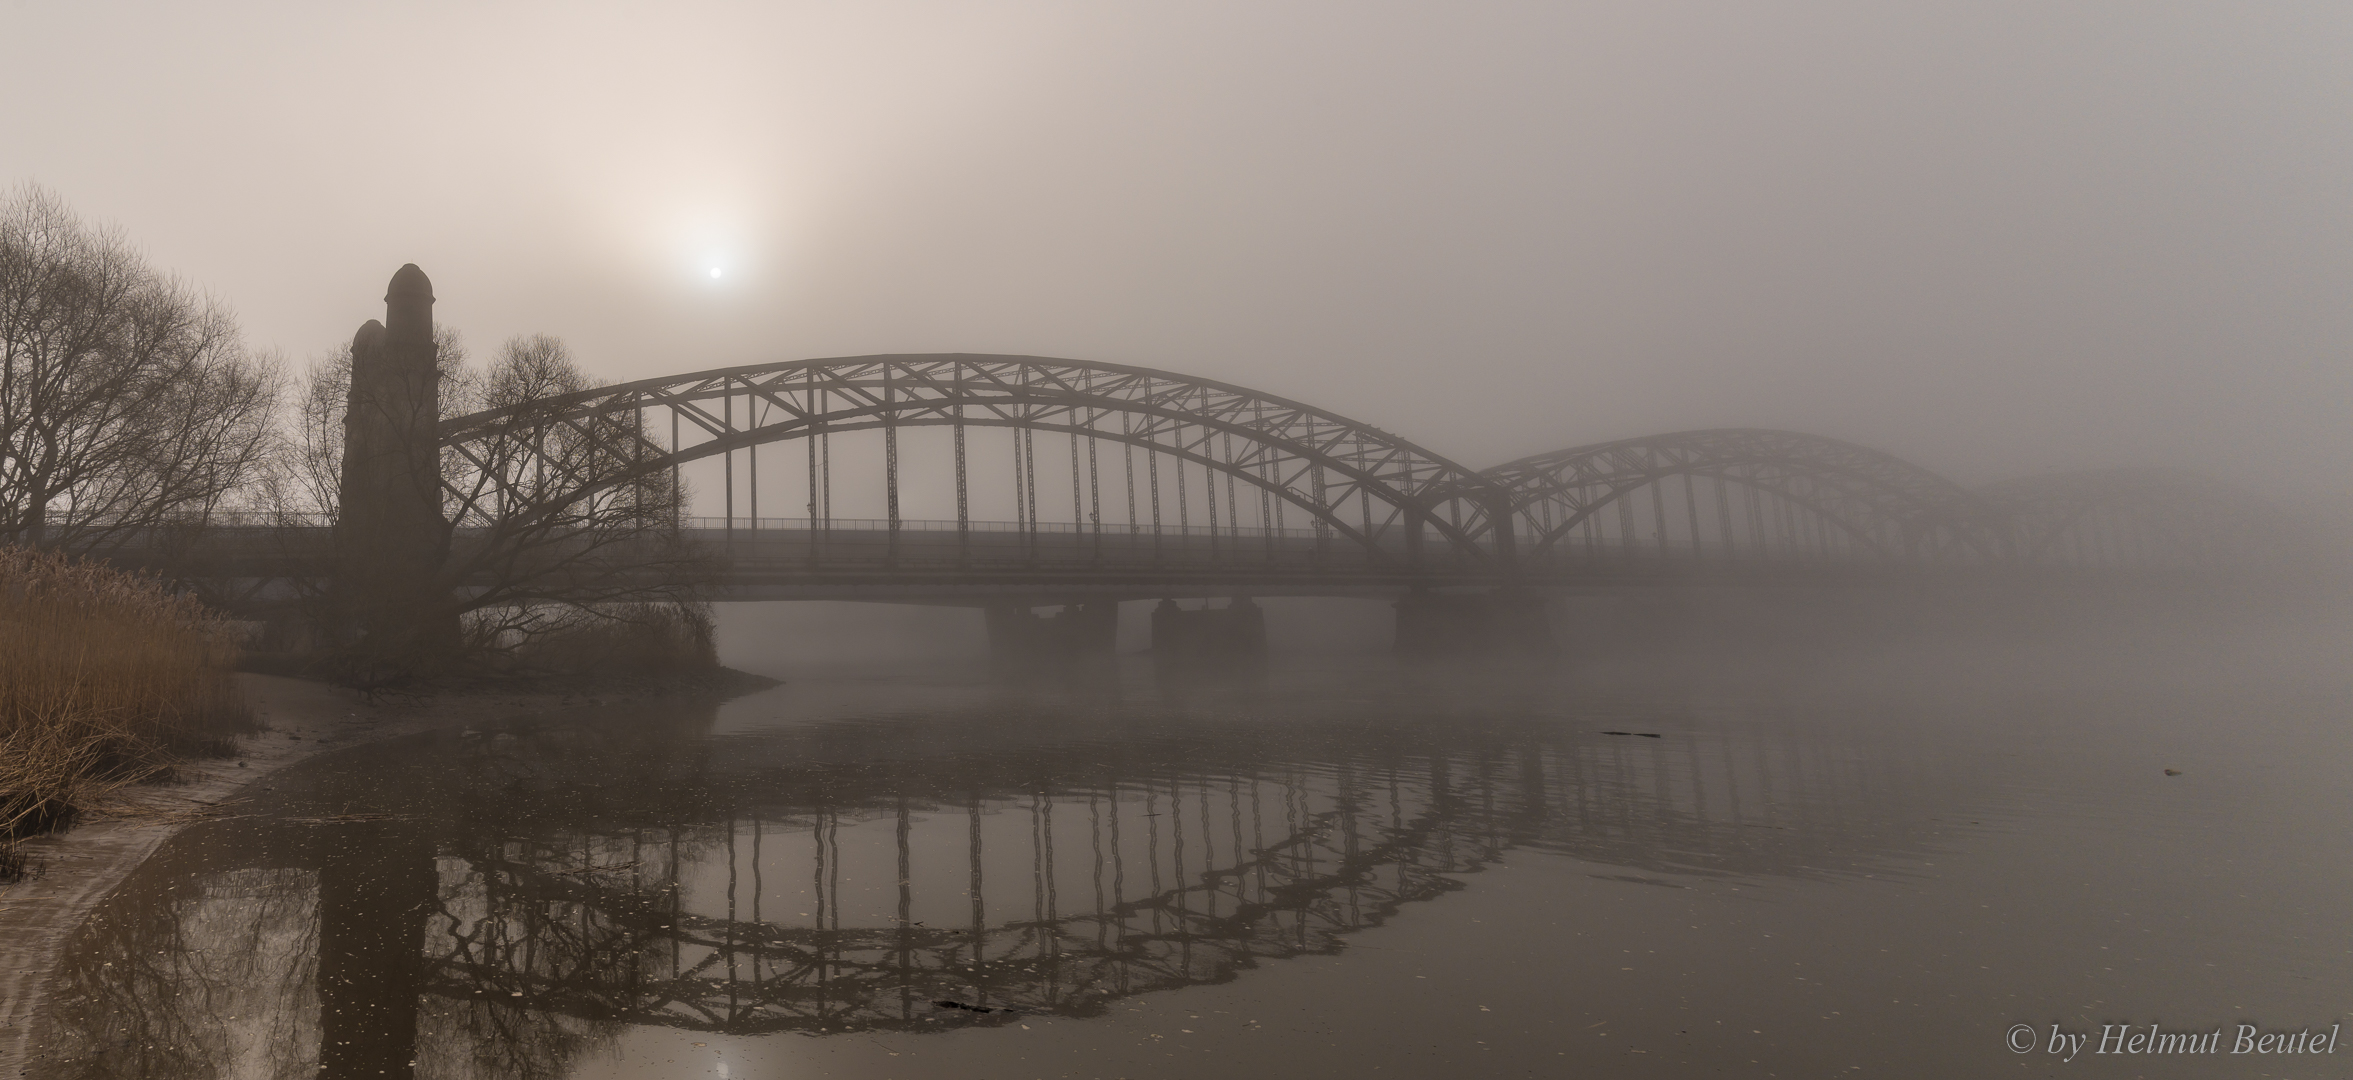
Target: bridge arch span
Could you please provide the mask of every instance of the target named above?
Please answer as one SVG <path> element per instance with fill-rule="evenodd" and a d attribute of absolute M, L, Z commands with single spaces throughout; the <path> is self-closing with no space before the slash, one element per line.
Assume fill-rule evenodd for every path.
<path fill-rule="evenodd" d="M 2002 556 L 2004 532 L 1983 500 L 1947 479 L 1881 451 L 1821 436 L 1765 429 L 1705 429 L 1623 439 L 1539 454 L 1485 470 L 1484 477 L 1509 493 L 1527 559 L 1563 554 L 1568 547 L 1697 555 L 1728 560 L 1849 555 L 1920 562 L 1989 561 Z"/>
<path fill-rule="evenodd" d="M 1317 535 L 1359 546 L 1376 558 L 1414 562 L 1430 536 L 1457 562 L 1507 566 L 1514 552 L 1510 532 L 1493 530 L 1490 509 L 1504 505 L 1501 494 L 1480 474 L 1386 431 L 1296 401 L 1230 384 L 1146 368 L 1031 356 L 978 354 L 889 354 L 794 361 L 712 370 L 595 388 L 442 421 L 440 444 L 471 478 L 448 483 L 457 518 L 502 516 L 497 509 L 588 498 L 676 470 L 687 463 L 767 444 L 879 429 L 886 438 L 891 514 L 897 522 L 897 429 L 935 426 L 957 428 L 955 466 L 960 527 L 966 520 L 964 428 L 1010 428 L 1019 433 L 1015 469 L 1032 523 L 1036 515 L 1035 434 L 1068 435 L 1075 488 L 1083 442 L 1088 480 L 1086 526 L 1108 528 L 1097 443 L 1130 448 L 1110 469 L 1129 511 L 1116 527 L 1140 528 L 1133 449 L 1147 450 L 1142 492 L 1159 522 L 1158 457 L 1190 463 L 1228 481 L 1222 509 L 1213 495 L 1203 515 L 1214 527 L 1240 530 L 1236 482 L 1259 491 L 1260 524 L 1283 527 L 1283 505 L 1306 512 Z M 484 446 L 535 446 L 553 432 L 618 465 L 573 485 L 518 495 L 523 470 L 510 455 L 486 453 Z M 666 412 L 671 435 L 659 430 Z"/>

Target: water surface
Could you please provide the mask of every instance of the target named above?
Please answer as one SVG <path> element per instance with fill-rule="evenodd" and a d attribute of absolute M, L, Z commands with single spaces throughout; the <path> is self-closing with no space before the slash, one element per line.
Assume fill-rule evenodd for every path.
<path fill-rule="evenodd" d="M 2043 1052 L 2049 1029 L 2097 1034 L 2103 1024 L 2327 1029 L 2353 1002 L 2345 700 L 2335 674 L 2123 678 L 2121 666 L 1927 679 L 1908 669 L 1867 678 L 1702 683 L 1405 670 L 1379 657 L 1282 660 L 1261 680 L 1163 686 L 1134 658 L 1080 685 L 1006 687 L 961 664 L 836 670 L 721 705 L 589 706 L 329 754 L 279 776 L 243 814 L 183 832 L 94 917 L 71 949 L 45 1047 L 57 1075 L 96 1077 L 885 1077 L 1525 1075 L 2339 1075 L 2353 1048 L 2317 1059 L 2057 1057 Z M 2021 1022 L 2038 1033 L 2027 1055 L 2004 1046 Z"/>

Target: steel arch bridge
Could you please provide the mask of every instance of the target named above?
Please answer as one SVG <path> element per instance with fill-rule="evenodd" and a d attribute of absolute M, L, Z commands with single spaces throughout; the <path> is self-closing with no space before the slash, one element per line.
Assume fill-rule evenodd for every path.
<path fill-rule="evenodd" d="M 1648 517 L 1649 541 L 1663 554 L 1679 544 L 1692 556 L 1732 560 L 1808 551 L 1820 556 L 1939 562 L 1999 559 L 2004 538 L 2001 524 L 1983 501 L 1942 477 L 1883 452 L 1819 436 L 1757 428 L 1692 431 L 1613 441 L 1532 456 L 1487 470 L 1483 475 L 1509 493 L 1509 502 L 1532 538 L 1531 555 L 1570 545 L 1597 546 L 1612 539 L 1629 550 L 1640 544 L 1638 519 Z"/>
<path fill-rule="evenodd" d="M 1413 585 L 1571 584 L 1642 579 L 2003 568 L 2084 571 L 2269 565 L 2278 561 L 2281 515 L 2186 476 L 2125 471 L 2011 483 L 1974 491 L 1882 451 L 1814 435 L 1755 429 L 1700 430 L 1582 445 L 1478 471 L 1383 429 L 1288 398 L 1163 370 L 1044 357 L 968 354 L 895 354 L 763 363 L 594 388 L 441 421 L 446 515 L 460 529 L 491 529 L 556 513 L 645 484 L 682 486 L 689 467 L 717 473 L 722 516 L 684 519 L 684 530 L 727 554 L 733 594 L 745 598 L 829 595 L 894 587 L 928 595 L 959 589 L 1098 590 L 1128 595 L 1347 591 Z M 836 481 L 838 459 L 867 474 L 881 458 L 879 516 L 835 516 L 836 487 L 871 504 L 872 493 Z M 953 517 L 902 514 L 908 479 L 944 508 L 952 485 Z M 946 446 L 906 449 L 918 429 L 946 429 Z M 762 517 L 763 489 L 774 507 L 781 487 L 790 515 Z M 864 441 L 866 455 L 836 455 L 836 436 Z M 761 447 L 770 448 L 769 481 L 760 480 Z"/>
<path fill-rule="evenodd" d="M 899 433 L 907 428 L 952 429 L 957 532 L 968 543 L 973 530 L 966 432 L 975 427 L 1015 432 L 1013 523 L 1032 547 L 1042 526 L 1037 436 L 1064 435 L 1068 439 L 1073 525 L 1098 536 L 1106 528 L 1103 443 L 1120 449 L 1119 529 L 1130 534 L 1188 532 L 1198 520 L 1212 549 L 1248 536 L 1271 541 L 1289 532 L 1292 511 L 1319 546 L 1348 545 L 1378 557 L 1417 557 L 1427 540 L 1470 563 L 1509 562 L 1509 534 L 1489 535 L 1495 492 L 1473 471 L 1381 429 L 1294 401 L 1234 385 L 1149 369 L 1026 356 L 935 354 L 817 359 L 708 371 L 599 388 L 443 421 L 440 438 L 464 474 L 444 480 L 456 521 L 489 523 L 486 506 L 523 507 L 526 514 L 668 473 L 701 459 L 724 458 L 732 529 L 735 453 L 782 441 L 805 443 L 807 525 L 820 530 L 833 523 L 831 437 L 879 431 L 884 445 L 887 531 L 901 533 Z M 593 478 L 547 488 L 541 459 L 531 461 L 529 482 L 510 456 L 481 452 L 486 443 L 539 446 L 546 432 L 560 432 L 597 464 Z M 1136 453 L 1145 456 L 1140 487 Z"/>

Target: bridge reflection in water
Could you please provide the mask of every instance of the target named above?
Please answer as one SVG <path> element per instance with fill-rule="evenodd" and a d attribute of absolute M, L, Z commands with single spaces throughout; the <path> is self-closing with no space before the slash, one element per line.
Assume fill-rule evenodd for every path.
<path fill-rule="evenodd" d="M 1908 817 L 1929 770 L 1767 724 L 1694 734 L 1667 717 L 1665 739 L 1599 733 L 1613 722 L 1519 721 L 1509 709 L 1449 713 L 1435 699 L 1359 709 L 1414 719 L 1272 725 L 1172 716 L 1161 710 L 998 700 L 916 719 L 839 722 L 732 736 L 710 734 L 712 713 L 433 735 L 314 762 L 290 775 L 266 810 L 183 832 L 102 909 L 70 952 L 46 1045 L 90 1076 L 381 1076 L 503 1076 L 564 1076 L 577 1056 L 640 1024 L 730 1034 L 946 1031 L 1042 1013 L 1087 1017 L 1122 996 L 1230 979 L 1259 962 L 1340 951 L 1348 934 L 1452 890 L 1509 850 L 1538 849 L 1616 867 L 1613 877 L 1833 875 L 1868 870 L 1882 854 L 1926 845 L 1925 817 Z M 1841 825 L 1840 812 L 1872 815 L 1867 842 Z M 1027 730 L 1009 735 L 1004 710 L 1017 710 Z"/>

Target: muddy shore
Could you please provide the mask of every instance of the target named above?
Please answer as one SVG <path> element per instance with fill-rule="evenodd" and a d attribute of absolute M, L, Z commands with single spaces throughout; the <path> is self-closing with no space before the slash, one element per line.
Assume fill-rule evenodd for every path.
<path fill-rule="evenodd" d="M 444 727 L 470 725 L 517 712 L 562 709 L 657 696 L 730 697 L 773 682 L 726 671 L 720 676 L 696 681 L 565 689 L 485 686 L 405 700 L 366 700 L 357 692 L 307 680 L 246 672 L 239 677 L 262 732 L 241 740 L 238 756 L 189 762 L 177 783 L 128 788 L 89 812 L 73 828 L 20 844 L 29 872 L 20 880 L 0 888 L 0 1030 L 0 1077 L 28 1076 L 27 1042 L 49 997 L 47 985 L 65 942 L 90 912 L 170 836 L 194 821 L 234 812 L 245 789 L 282 769 L 321 753 Z"/>

